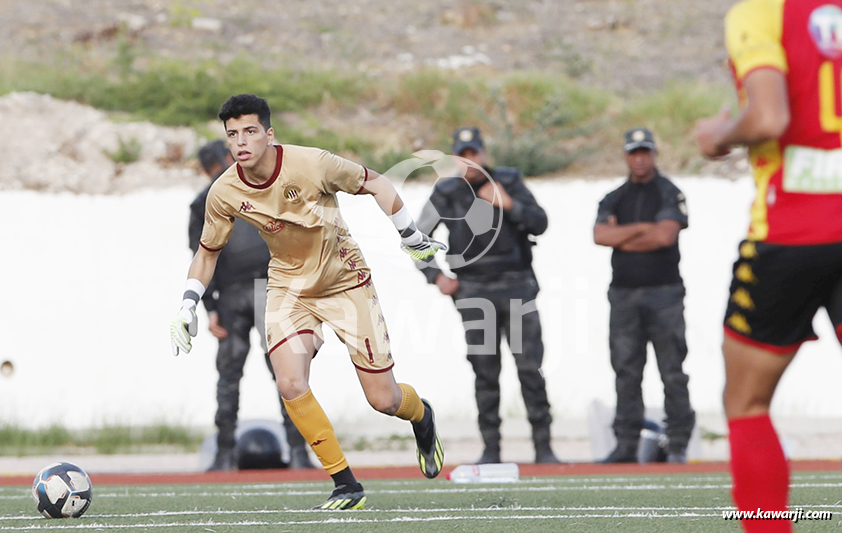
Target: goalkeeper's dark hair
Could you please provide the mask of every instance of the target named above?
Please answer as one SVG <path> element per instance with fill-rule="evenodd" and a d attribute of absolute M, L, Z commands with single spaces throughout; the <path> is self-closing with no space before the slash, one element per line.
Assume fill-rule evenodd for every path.
<path fill-rule="evenodd" d="M 251 114 L 257 114 L 259 123 L 267 130 L 271 127 L 271 112 L 268 104 L 266 100 L 253 94 L 240 94 L 230 97 L 221 107 L 218 116 L 227 126 L 227 120 Z"/>

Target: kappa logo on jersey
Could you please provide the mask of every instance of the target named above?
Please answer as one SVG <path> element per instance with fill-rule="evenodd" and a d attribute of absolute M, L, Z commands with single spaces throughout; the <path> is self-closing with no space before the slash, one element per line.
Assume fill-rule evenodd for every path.
<path fill-rule="evenodd" d="M 278 220 L 271 220 L 263 226 L 263 230 L 268 233 L 273 233 L 271 234 L 277 233 L 284 229 L 286 224 L 282 221 Z"/>
<path fill-rule="evenodd" d="M 254 207 L 250 202 L 246 201 L 243 201 L 239 209 L 239 212 L 248 212 L 254 209 Z"/>
<path fill-rule="evenodd" d="M 842 56 L 842 8 L 835 5 L 823 5 L 812 12 L 809 19 L 809 30 L 811 37 L 816 45 L 821 54 L 830 59 L 835 59 Z"/>

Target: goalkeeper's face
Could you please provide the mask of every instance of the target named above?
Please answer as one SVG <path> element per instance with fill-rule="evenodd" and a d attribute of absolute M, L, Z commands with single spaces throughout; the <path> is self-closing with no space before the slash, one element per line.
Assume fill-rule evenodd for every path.
<path fill-rule="evenodd" d="M 267 130 L 260 123 L 256 114 L 250 114 L 227 120 L 225 125 L 228 145 L 232 154 L 236 160 L 243 168 L 251 169 L 257 166 L 266 154 L 267 150 L 274 142 L 274 132 L 271 127 Z"/>

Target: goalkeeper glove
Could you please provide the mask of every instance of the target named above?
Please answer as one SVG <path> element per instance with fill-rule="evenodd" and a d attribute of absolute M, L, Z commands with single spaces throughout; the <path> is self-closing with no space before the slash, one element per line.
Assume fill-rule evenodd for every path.
<path fill-rule="evenodd" d="M 443 243 L 435 240 L 421 233 L 421 242 L 419 243 L 410 245 L 402 242 L 401 249 L 411 257 L 416 262 L 424 261 L 431 258 L 440 250 L 447 251 L 447 246 Z"/>
<path fill-rule="evenodd" d="M 191 337 L 197 336 L 198 326 L 198 321 L 195 309 L 195 306 L 183 306 L 170 324 L 170 338 L 174 357 L 178 355 L 180 350 L 188 354 L 192 348 Z"/>

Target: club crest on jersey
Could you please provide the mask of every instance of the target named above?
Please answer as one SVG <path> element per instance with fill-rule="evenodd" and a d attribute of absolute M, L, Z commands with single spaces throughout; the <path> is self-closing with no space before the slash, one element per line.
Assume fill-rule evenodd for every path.
<path fill-rule="evenodd" d="M 284 186 L 283 194 L 285 199 L 290 202 L 295 203 L 301 200 L 301 188 L 294 183 L 290 183 Z"/>
<path fill-rule="evenodd" d="M 821 54 L 830 59 L 835 59 L 842 56 L 842 8 L 835 5 L 824 5 L 812 11 L 809 20 L 809 32 L 813 41 Z"/>

